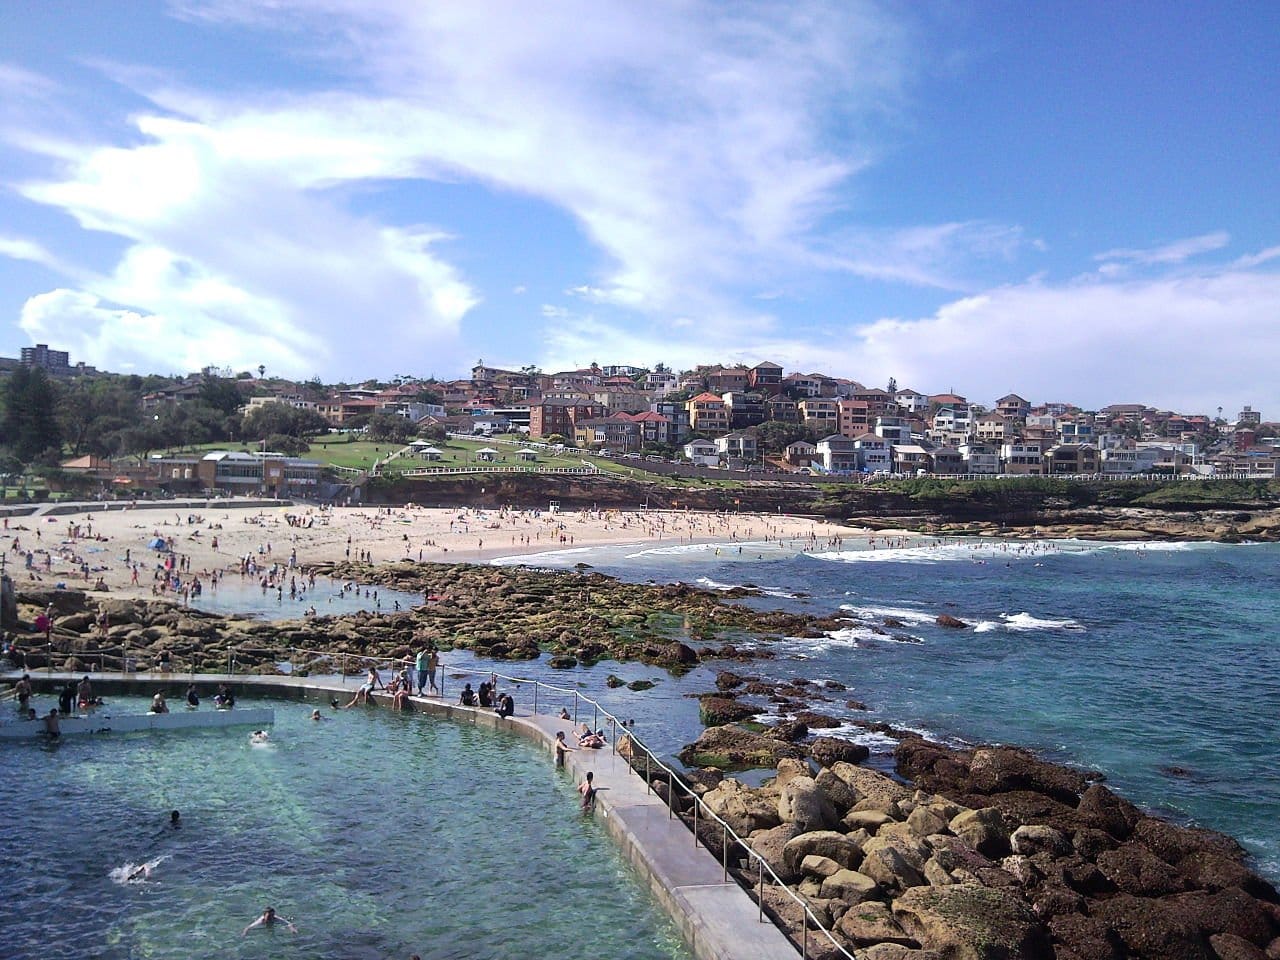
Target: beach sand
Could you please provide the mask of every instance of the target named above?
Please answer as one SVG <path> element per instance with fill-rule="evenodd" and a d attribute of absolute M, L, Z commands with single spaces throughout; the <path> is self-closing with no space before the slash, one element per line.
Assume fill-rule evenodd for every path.
<path fill-rule="evenodd" d="M 0 540 L 18 589 L 62 585 L 74 589 L 92 589 L 100 579 L 114 596 L 151 596 L 155 570 L 163 554 L 148 547 L 156 537 L 172 543 L 173 552 L 190 560 L 183 579 L 216 571 L 238 572 L 242 558 L 253 556 L 259 567 L 294 562 L 296 567 L 367 557 L 374 564 L 404 561 L 484 563 L 495 558 L 582 547 L 621 544 L 651 545 L 789 539 L 824 547 L 840 538 L 865 538 L 870 531 L 819 520 L 783 515 L 705 513 L 689 511 L 532 511 L 461 508 L 378 507 L 238 506 L 234 501 L 214 501 L 207 510 L 187 507 L 118 510 L 10 518 Z M 34 550 L 34 571 L 25 570 L 25 553 Z M 131 585 L 133 565 L 138 566 L 138 584 Z"/>

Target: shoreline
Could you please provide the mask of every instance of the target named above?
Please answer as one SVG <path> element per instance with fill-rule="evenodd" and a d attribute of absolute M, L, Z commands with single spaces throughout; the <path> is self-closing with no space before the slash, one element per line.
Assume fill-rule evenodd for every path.
<path fill-rule="evenodd" d="M 819 519 L 786 515 L 712 513 L 674 510 L 630 511 L 561 511 L 403 507 L 319 507 L 214 500 L 206 509 L 186 504 L 142 511 L 89 509 L 58 514 L 5 517 L 0 542 L 18 589 L 45 589 L 61 583 L 70 589 L 92 589 L 100 582 L 115 597 L 153 598 L 159 563 L 174 555 L 179 582 L 240 571 L 243 561 L 252 560 L 258 573 L 276 566 L 276 575 L 287 577 L 311 568 L 353 561 L 367 555 L 372 569 L 403 563 L 488 564 L 495 560 L 603 546 L 634 546 L 638 549 L 708 543 L 734 544 L 764 538 L 820 542 L 885 534 Z M 156 537 L 167 542 L 160 552 L 147 547 Z M 32 567 L 26 567 L 26 553 L 32 553 Z"/>

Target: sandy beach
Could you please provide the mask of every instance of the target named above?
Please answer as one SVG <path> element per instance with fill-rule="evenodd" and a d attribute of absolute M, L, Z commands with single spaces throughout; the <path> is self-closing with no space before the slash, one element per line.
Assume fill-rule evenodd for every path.
<path fill-rule="evenodd" d="M 9 518 L 0 532 L 0 544 L 19 589 L 33 586 L 90 589 L 101 582 L 115 596 L 152 596 L 158 568 L 170 551 L 153 549 L 151 543 L 162 539 L 177 559 L 182 580 L 218 572 L 239 572 L 243 560 L 252 559 L 259 570 L 275 564 L 297 568 L 349 559 L 377 564 L 403 561 L 483 563 L 498 558 L 579 547 L 620 544 L 644 545 L 775 540 L 798 540 L 816 547 L 838 544 L 845 537 L 867 538 L 869 531 L 819 520 L 783 515 L 701 513 L 688 511 L 540 511 L 381 507 L 238 506 L 231 500 L 208 508 L 137 509 Z"/>

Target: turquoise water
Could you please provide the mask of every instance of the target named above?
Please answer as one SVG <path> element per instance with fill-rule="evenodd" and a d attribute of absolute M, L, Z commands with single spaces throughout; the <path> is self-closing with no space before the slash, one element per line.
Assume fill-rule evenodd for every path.
<path fill-rule="evenodd" d="M 317 578 L 314 589 L 307 588 L 299 596 L 291 597 L 287 578 L 281 591 L 271 588 L 264 591 L 252 577 L 242 579 L 237 575 L 229 574 L 215 589 L 206 584 L 200 596 L 191 598 L 190 605 L 198 609 L 221 614 L 244 614 L 271 619 L 300 619 L 313 607 L 317 616 L 334 615 L 357 612 L 390 613 L 400 609 L 409 609 L 423 601 L 421 595 L 372 585 L 366 585 L 344 591 L 342 582 L 332 582 L 327 578 Z M 299 586 L 306 586 L 300 577 Z"/>
<path fill-rule="evenodd" d="M 768 675 L 841 680 L 851 691 L 817 708 L 841 717 L 889 721 L 946 740 L 1013 743 L 1034 748 L 1049 757 L 1104 772 L 1113 788 L 1158 813 L 1232 833 L 1256 856 L 1259 870 L 1280 881 L 1280 653 L 1275 626 L 1280 620 L 1280 545 L 1050 543 L 1035 545 L 914 539 L 886 549 L 883 537 L 872 552 L 862 543 L 809 555 L 765 543 L 731 547 L 607 548 L 539 560 L 569 566 L 580 561 L 629 580 L 683 580 L 709 586 L 752 583 L 768 592 L 751 604 L 825 614 L 841 608 L 862 622 L 900 621 L 883 636 L 857 625 L 820 640 L 792 640 L 773 645 L 780 658 L 734 669 Z M 643 732 L 673 745 L 697 735 L 696 715 L 685 705 L 669 717 L 642 712 Z M 678 688 L 706 690 L 715 671 L 704 667 L 678 684 L 668 678 L 658 694 L 675 706 Z M 933 623 L 941 612 L 970 623 L 970 629 L 950 631 Z M 892 742 L 848 728 L 846 732 L 885 752 Z M 868 702 L 869 714 L 845 709 L 845 695 Z"/>
<path fill-rule="evenodd" d="M 245 729 L 65 739 L 58 743 L 5 743 L 0 802 L 9 815 L 0 879 L 5 898 L 2 955 L 11 958 L 311 958 L 488 958 L 605 956 L 641 960 L 688 957 L 676 931 L 620 857 L 598 821 L 579 814 L 572 782 L 529 743 L 506 734 L 419 716 L 394 717 L 381 710 L 342 712 L 319 724 L 308 719 L 311 706 L 272 701 L 277 716 L 268 747 L 251 746 Z M 300 929 L 240 932 L 268 904 Z M 118 883 L 111 871 L 159 859 L 148 883 Z M 182 829 L 168 830 L 168 811 L 181 810 Z"/>

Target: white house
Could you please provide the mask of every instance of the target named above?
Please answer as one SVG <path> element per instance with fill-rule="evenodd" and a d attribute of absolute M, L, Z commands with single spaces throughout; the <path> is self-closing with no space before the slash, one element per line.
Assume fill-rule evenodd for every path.
<path fill-rule="evenodd" d="M 684 445 L 682 449 L 685 457 L 695 465 L 706 466 L 719 466 L 719 455 L 715 443 L 703 440 L 696 440 Z"/>
<path fill-rule="evenodd" d="M 758 448 L 756 436 L 746 433 L 737 431 L 713 439 L 719 457 L 726 459 L 739 459 L 745 461 L 754 461 L 758 459 Z"/>
<path fill-rule="evenodd" d="M 910 415 L 916 415 L 926 413 L 929 406 L 929 397 L 916 391 L 908 389 L 901 389 L 893 395 L 900 408 Z"/>
<path fill-rule="evenodd" d="M 860 459 L 856 441 L 838 434 L 834 434 L 817 441 L 815 452 L 816 460 L 821 463 L 824 470 L 835 473 L 856 472 L 860 466 Z"/>

